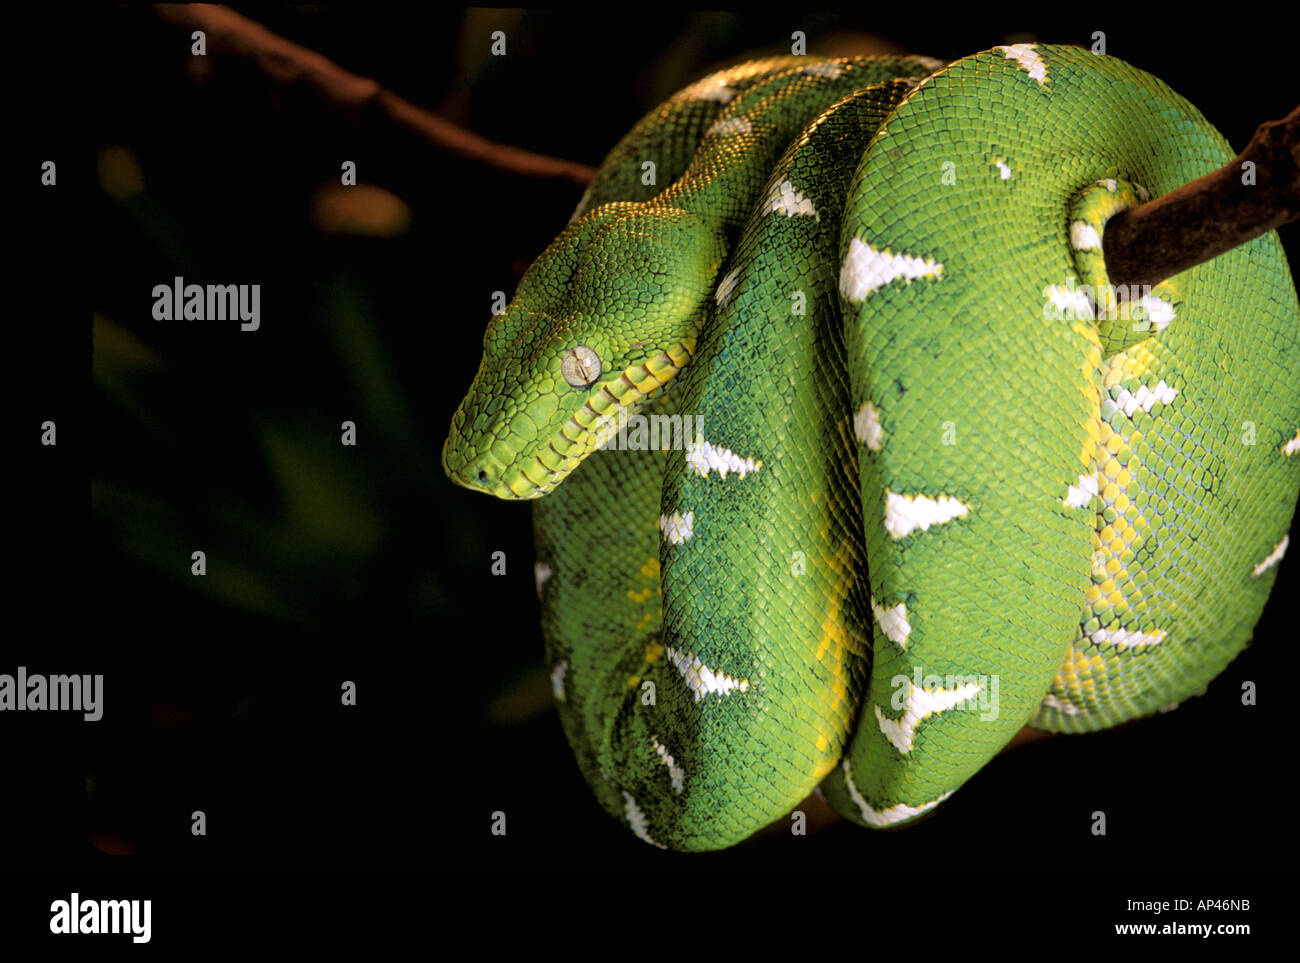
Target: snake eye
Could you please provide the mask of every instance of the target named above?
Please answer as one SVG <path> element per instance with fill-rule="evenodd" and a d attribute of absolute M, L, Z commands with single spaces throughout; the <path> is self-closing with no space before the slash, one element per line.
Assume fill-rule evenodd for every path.
<path fill-rule="evenodd" d="M 587 346 L 579 345 L 567 350 L 562 358 L 561 372 L 566 382 L 573 387 L 584 388 L 589 387 L 597 381 L 602 372 L 602 363 L 598 354 Z"/>

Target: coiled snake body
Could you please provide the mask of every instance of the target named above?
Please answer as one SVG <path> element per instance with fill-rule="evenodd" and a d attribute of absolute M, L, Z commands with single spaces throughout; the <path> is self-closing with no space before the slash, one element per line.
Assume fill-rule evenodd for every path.
<path fill-rule="evenodd" d="M 1272 585 L 1300 488 L 1300 307 L 1277 235 L 1270 233 L 1122 302 L 1108 291 L 1101 245 L 1107 217 L 1224 165 L 1234 153 L 1201 114 L 1160 81 L 1120 61 L 1070 47 L 1017 44 L 944 64 L 924 58 L 776 59 L 748 63 L 694 83 L 642 120 L 608 156 L 569 226 L 526 272 L 509 307 L 489 324 L 480 371 L 452 423 L 443 465 L 456 482 L 506 498 L 534 498 L 543 630 L 559 714 L 581 768 L 603 806 L 647 843 L 684 850 L 727 847 L 783 815 L 816 786 L 845 818 L 873 827 L 904 824 L 947 798 L 1027 724 L 1050 731 L 1091 731 L 1154 712 L 1200 692 L 1247 643 Z M 649 160 L 661 187 L 641 183 Z"/>

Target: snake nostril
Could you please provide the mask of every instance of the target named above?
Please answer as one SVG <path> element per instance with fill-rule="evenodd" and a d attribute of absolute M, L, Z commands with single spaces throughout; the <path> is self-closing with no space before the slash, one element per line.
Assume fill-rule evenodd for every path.
<path fill-rule="evenodd" d="M 481 468 L 477 473 L 477 477 L 478 481 L 485 483 L 488 481 L 488 474 L 486 470 Z"/>

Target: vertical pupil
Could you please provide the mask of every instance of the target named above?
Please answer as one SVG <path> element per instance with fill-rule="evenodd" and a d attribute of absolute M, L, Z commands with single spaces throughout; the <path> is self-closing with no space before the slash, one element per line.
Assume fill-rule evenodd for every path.
<path fill-rule="evenodd" d="M 602 369 L 601 362 L 598 355 L 587 347 L 571 348 L 564 358 L 562 368 L 566 379 L 572 384 L 579 387 L 589 386 L 598 379 Z"/>

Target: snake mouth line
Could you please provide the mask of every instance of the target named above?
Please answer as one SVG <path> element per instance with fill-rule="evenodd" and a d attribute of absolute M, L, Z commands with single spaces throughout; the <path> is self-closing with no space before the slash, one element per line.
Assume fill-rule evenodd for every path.
<path fill-rule="evenodd" d="M 690 337 L 671 345 L 662 352 L 636 363 L 595 387 L 583 404 L 549 439 L 533 442 L 541 448 L 534 453 L 521 456 L 515 452 L 499 471 L 495 482 L 483 475 L 461 478 L 462 484 L 507 500 L 525 500 L 541 497 L 557 487 L 579 463 L 609 440 L 617 431 L 619 410 L 656 397 L 689 361 L 695 349 L 697 339 Z"/>

